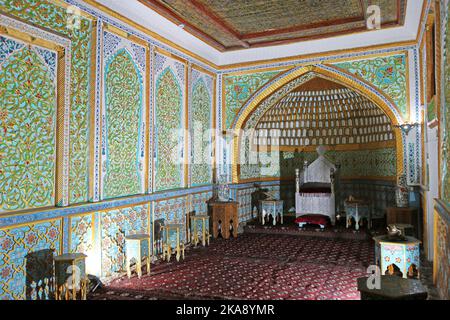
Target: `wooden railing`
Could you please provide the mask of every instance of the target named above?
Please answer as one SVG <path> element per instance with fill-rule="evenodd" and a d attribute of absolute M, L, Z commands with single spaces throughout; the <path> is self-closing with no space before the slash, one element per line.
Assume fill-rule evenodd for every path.
<path fill-rule="evenodd" d="M 433 279 L 438 291 L 440 298 L 450 300 L 450 208 L 442 201 L 436 198 L 434 221 L 434 262 Z"/>

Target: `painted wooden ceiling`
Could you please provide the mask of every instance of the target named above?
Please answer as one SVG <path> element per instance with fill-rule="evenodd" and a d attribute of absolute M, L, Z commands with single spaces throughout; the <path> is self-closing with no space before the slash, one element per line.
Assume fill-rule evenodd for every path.
<path fill-rule="evenodd" d="M 400 26 L 404 24 L 407 0 L 259 0 L 139 0 L 139 1 L 202 40 L 221 51 L 229 51 L 246 48 L 276 45 L 361 32 L 370 32 L 366 26 L 367 7 L 371 5 L 378 5 L 381 10 L 381 28 Z"/>

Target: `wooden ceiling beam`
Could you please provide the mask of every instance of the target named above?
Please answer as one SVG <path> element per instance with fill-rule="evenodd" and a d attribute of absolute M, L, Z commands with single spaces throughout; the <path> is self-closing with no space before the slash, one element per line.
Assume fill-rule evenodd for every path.
<path fill-rule="evenodd" d="M 248 40 L 265 37 L 280 34 L 284 35 L 287 34 L 312 29 L 334 25 L 340 25 L 355 22 L 364 22 L 364 17 L 359 16 L 357 17 L 353 17 L 326 21 L 315 23 L 304 25 L 290 27 L 286 28 L 267 31 L 258 32 L 246 34 L 242 36 L 242 40 Z"/>
<path fill-rule="evenodd" d="M 303 41 L 310 40 L 323 39 L 330 38 L 336 36 L 340 36 L 357 33 L 363 32 L 367 30 L 366 26 L 346 31 L 339 31 L 320 34 L 305 36 L 296 37 L 288 39 L 275 40 L 256 42 L 251 43 L 251 47 L 253 48 L 270 46 L 288 44 Z M 395 27 L 398 25 L 394 22 L 395 23 L 389 23 L 381 25 L 384 28 L 388 28 Z M 227 48 L 228 50 L 232 49 L 235 50 L 239 50 L 238 46 L 231 48 Z"/>

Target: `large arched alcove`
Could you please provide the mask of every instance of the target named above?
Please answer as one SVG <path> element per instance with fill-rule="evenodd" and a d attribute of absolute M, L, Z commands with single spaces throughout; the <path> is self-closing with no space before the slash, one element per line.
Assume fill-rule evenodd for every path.
<path fill-rule="evenodd" d="M 332 81 L 317 76 L 293 90 L 264 113 L 256 123 L 250 142 L 250 151 L 258 156 L 260 161 L 264 154 L 275 155 L 278 162 L 277 171 L 265 170 L 261 162 L 257 164 L 260 169 L 257 177 L 268 178 L 290 178 L 294 176 L 295 168 L 301 166 L 304 160 L 311 162 L 316 156 L 315 149 L 319 146 L 325 146 L 327 154 L 331 161 L 341 166 L 341 173 L 346 179 L 355 178 L 371 178 L 394 179 L 397 171 L 395 138 L 395 134 L 390 120 L 383 111 L 367 98 L 351 89 Z M 245 172 L 241 170 L 241 179 L 250 179 L 256 177 L 244 176 Z M 271 166 L 268 161 L 265 166 Z"/>
<path fill-rule="evenodd" d="M 395 149 L 396 166 L 395 173 L 390 179 L 394 179 L 404 171 L 404 137 L 397 125 L 403 122 L 393 102 L 387 97 L 369 84 L 360 79 L 355 78 L 333 67 L 322 65 L 316 65 L 305 67 L 297 67 L 276 79 L 256 93 L 243 107 L 233 122 L 234 136 L 232 143 L 232 178 L 234 183 L 252 180 L 249 176 L 242 177 L 241 172 L 246 163 L 254 161 L 255 153 L 251 145 L 259 131 L 266 121 L 262 117 L 275 117 L 273 122 L 281 124 L 281 118 L 276 119 L 276 113 L 281 111 L 280 107 L 283 103 L 289 106 L 304 90 L 318 93 L 315 98 L 311 96 L 311 105 L 294 109 L 303 114 L 303 119 L 298 118 L 298 114 L 290 115 L 289 125 L 295 124 L 290 130 L 301 130 L 300 136 L 294 137 L 292 142 L 282 148 L 287 148 L 311 151 L 314 146 L 312 139 L 316 138 L 316 144 L 328 144 L 333 149 L 356 150 L 361 149 L 361 145 L 370 144 L 367 148 L 374 149 L 377 143 L 385 143 Z M 341 119 L 330 119 L 322 127 L 315 121 L 314 128 L 305 126 L 305 121 L 313 122 L 312 118 L 314 113 L 311 107 L 315 102 L 318 108 L 318 99 L 330 99 L 326 104 L 322 104 L 321 108 L 334 108 L 329 117 L 333 114 L 342 115 L 346 112 L 351 114 L 351 108 L 355 109 L 351 117 L 345 117 Z M 265 152 L 280 149 L 280 145 L 274 146 L 270 145 L 263 148 Z M 328 130 L 326 135 L 320 134 L 308 137 L 312 130 L 316 131 Z M 349 110 L 345 109 L 347 96 L 352 97 L 353 101 L 348 100 L 352 105 Z M 348 126 L 348 120 L 353 123 L 357 121 L 362 121 L 360 127 Z M 342 97 L 330 100 L 335 93 L 341 92 Z M 345 121 L 346 125 L 337 126 L 336 120 Z M 380 133 L 372 137 L 373 129 Z M 307 90 L 309 86 L 316 90 Z M 322 88 L 323 97 L 319 97 Z M 346 134 L 350 129 L 353 134 Z M 358 106 L 352 104 L 358 101 Z M 336 137 L 334 129 L 338 130 Z M 345 143 L 340 142 L 345 137 Z M 340 129 L 345 130 L 339 134 Z M 362 138 L 357 136 L 363 134 Z"/>
<path fill-rule="evenodd" d="M 397 178 L 404 171 L 403 136 L 397 125 L 403 121 L 396 112 L 395 105 L 380 93 L 376 93 L 367 89 L 367 85 L 326 70 L 312 67 L 298 77 L 292 78 L 279 87 L 274 86 L 254 96 L 247 105 L 247 109 L 235 121 L 235 137 L 233 141 L 233 182 L 251 182 L 273 180 L 293 180 L 295 176 L 295 169 L 303 166 L 304 161 L 311 162 L 317 158 L 316 148 L 323 145 L 327 150 L 326 156 L 332 162 L 340 166 L 342 199 L 350 195 L 371 199 L 375 206 L 374 211 L 380 215 L 384 214 L 385 208 L 395 203 L 394 190 Z M 291 185 L 287 183 L 286 192 L 292 195 Z M 294 196 L 285 196 L 287 200 Z"/>

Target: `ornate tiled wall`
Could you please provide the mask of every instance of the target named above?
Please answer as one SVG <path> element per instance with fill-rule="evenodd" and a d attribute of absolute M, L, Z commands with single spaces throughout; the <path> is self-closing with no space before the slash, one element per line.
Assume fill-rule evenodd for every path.
<path fill-rule="evenodd" d="M 69 251 L 73 253 L 81 252 L 89 256 L 92 252 L 94 248 L 95 235 L 94 232 L 95 228 L 94 221 L 95 217 L 94 213 L 87 213 L 89 214 L 76 215 L 69 217 L 69 224 L 70 228 L 69 233 Z"/>
<path fill-rule="evenodd" d="M 66 50 L 66 54 L 70 57 L 70 76 L 66 74 L 66 80 L 70 79 L 71 95 L 64 97 L 70 101 L 69 115 L 70 123 L 66 120 L 64 130 L 67 134 L 64 141 L 68 148 L 65 152 L 69 155 L 64 169 L 68 176 L 64 177 L 64 184 L 67 192 L 60 204 L 85 202 L 88 198 L 88 135 L 89 111 L 90 107 L 89 100 L 92 89 L 90 85 L 91 52 L 93 20 L 83 16 L 79 17 L 76 28 L 68 27 L 69 18 L 67 9 L 50 1 L 22 1 L 4 0 L 2 4 L 2 11 L 29 23 L 38 28 L 46 28 L 58 33 L 70 39 L 70 50 Z M 49 98 L 47 93 L 40 98 L 34 95 L 34 99 L 40 99 L 44 100 Z M 27 33 L 33 32 L 33 27 L 25 27 Z M 36 122 L 29 122 L 29 126 L 36 125 Z M 39 37 L 43 35 L 43 31 L 38 31 Z M 55 43 L 54 35 L 50 41 Z M 36 64 L 33 68 L 40 68 Z"/>
<path fill-rule="evenodd" d="M 101 243 L 101 254 L 102 276 L 105 277 L 113 275 L 125 269 L 125 237 L 132 234 L 149 233 L 149 211 L 148 204 L 106 211 L 100 213 Z"/>
<path fill-rule="evenodd" d="M 326 154 L 327 158 L 332 162 L 341 165 L 340 172 L 341 177 L 396 177 L 396 150 L 393 148 L 382 148 L 384 149 L 351 151 L 328 151 Z M 314 154 L 314 160 L 318 155 Z M 313 162 L 313 159 L 308 160 Z"/>
<path fill-rule="evenodd" d="M 0 190 L 1 188 L 0 212 L 4 211 L 28 209 L 55 205 L 56 147 L 57 91 L 57 52 L 36 46 L 29 46 L 22 42 L 6 37 L 0 36 L 0 45 L 2 49 L 0 55 L 0 67 L 1 90 L 3 103 L 0 118 L 0 125 L 3 129 L 1 134 L 0 155 Z M 35 87 L 36 82 L 41 85 Z"/>
<path fill-rule="evenodd" d="M 200 193 L 197 193 L 190 195 L 190 214 L 199 215 L 209 214 L 208 213 L 208 208 L 207 201 L 211 199 L 213 195 L 212 191 L 208 192 Z"/>
<path fill-rule="evenodd" d="M 0 299 L 31 299 L 33 295 L 33 282 L 41 287 L 46 287 L 43 283 L 46 279 L 51 281 L 52 276 L 51 269 L 48 269 L 48 262 L 52 260 L 53 254 L 48 252 L 49 249 L 54 249 L 56 254 L 61 253 L 62 249 L 62 220 L 58 219 L 45 221 L 22 225 L 0 228 L 0 272 L 1 276 L 0 289 Z"/>
<path fill-rule="evenodd" d="M 157 201 L 154 203 L 154 207 L 153 220 L 164 219 L 164 224 L 181 224 L 186 226 L 187 216 L 190 211 L 188 197 L 184 196 L 185 197 L 179 197 Z M 185 226 L 180 232 L 180 238 L 183 242 L 187 240 L 187 231 Z"/>
<path fill-rule="evenodd" d="M 147 94 L 146 85 L 147 48 L 105 30 L 103 34 L 103 77 L 102 152 L 102 198 L 106 199 L 144 193 L 145 167 L 145 134 L 147 125 L 145 120 L 146 100 Z"/>
<path fill-rule="evenodd" d="M 370 58 L 365 58 L 364 54 L 360 55 L 351 53 L 324 58 L 320 59 L 320 63 L 313 66 L 335 74 L 336 77 L 345 77 L 351 82 L 355 82 L 374 94 L 386 103 L 398 122 L 413 122 L 420 119 L 419 82 L 419 72 L 418 50 L 416 46 L 394 50 L 384 49 L 374 51 Z M 421 130 L 413 130 L 407 135 L 402 134 L 402 144 L 396 154 L 402 154 L 403 161 L 402 166 L 408 175 L 408 182 L 412 184 L 421 183 Z M 249 129 L 254 128 L 260 116 L 272 105 L 271 100 L 279 99 L 279 94 L 286 88 L 285 93 L 302 83 L 303 77 L 310 75 L 314 75 L 314 71 L 295 79 L 271 94 L 269 99 L 262 100 L 246 121 L 244 128 Z M 277 88 L 277 83 L 282 82 L 283 77 L 287 79 L 291 74 L 298 73 L 299 66 L 290 69 L 270 80 L 264 85 L 258 88 L 250 99 L 246 101 L 241 109 L 234 113 L 243 116 L 254 107 L 253 100 L 257 100 L 258 93 L 262 95 L 273 88 Z M 249 143 L 240 143 L 240 150 L 238 154 L 241 159 L 240 171 L 236 179 L 235 167 L 228 173 L 233 175 L 234 180 L 246 180 L 251 179 L 259 174 L 258 165 L 248 164 L 242 158 L 250 159 Z M 295 61 L 299 64 L 310 64 L 317 61 L 317 57 Z M 232 69 L 236 73 L 242 72 L 246 74 L 250 73 L 249 67 Z M 287 63 L 273 63 L 264 67 L 286 67 Z M 407 145 L 410 141 L 414 146 L 414 152 L 410 154 Z M 255 68 L 254 73 L 259 71 Z M 237 117 L 233 116 L 235 122 Z"/>
<path fill-rule="evenodd" d="M 190 177 L 189 186 L 195 186 L 210 184 L 212 181 L 212 149 L 213 108 L 214 88 L 213 79 L 211 76 L 194 69 L 191 74 L 190 117 L 190 140 L 191 146 L 190 169 Z"/>
<path fill-rule="evenodd" d="M 435 263 L 437 264 L 436 279 L 440 297 L 443 299 L 450 299 L 450 244 L 450 223 L 439 216 L 436 223 L 437 245 L 436 244 L 437 252 L 437 258 Z"/>
<path fill-rule="evenodd" d="M 1 1 L 1 11 L 9 15 L 0 15 L 0 75 L 2 90 L 10 103 L 0 111 L 0 138 L 4 143 L 0 143 L 0 214 L 1 241 L 0 272 L 0 299 L 48 298 L 43 280 L 36 283 L 34 293 L 25 291 L 26 278 L 32 270 L 27 266 L 25 256 L 53 248 L 57 254 L 64 252 L 82 252 L 88 255 L 88 270 L 102 277 L 108 277 L 123 269 L 125 235 L 140 231 L 150 233 L 152 223 L 151 206 L 153 201 L 175 196 L 182 211 L 187 212 L 191 205 L 193 210 L 204 213 L 212 179 L 211 132 L 205 132 L 203 141 L 184 145 L 188 138 L 186 132 L 178 131 L 175 143 L 170 143 L 171 130 L 186 128 L 188 96 L 191 123 L 201 123 L 205 130 L 212 126 L 214 116 L 215 74 L 209 67 L 179 52 L 179 56 L 187 59 L 184 63 L 169 57 L 174 51 L 99 12 L 77 1 L 7 1 Z M 203 147 L 209 162 L 190 167 L 190 184 L 201 187 L 176 193 L 145 196 L 146 190 L 165 190 L 185 187 L 185 167 L 182 160 L 172 167 L 168 154 L 175 148 L 175 158 L 187 159 L 190 153 L 194 159 Z M 186 66 L 187 60 L 203 68 L 204 72 Z M 160 201 L 155 203 L 156 210 L 168 208 Z M 155 47 L 163 47 L 167 55 L 156 53 Z M 178 221 L 171 211 L 166 218 L 173 222 Z M 189 93 L 186 85 L 188 76 L 192 83 Z M 27 209 L 41 209 L 30 214 L 22 211 Z M 83 10 L 71 7 L 72 3 L 79 5 Z M 196 193 L 191 203 L 189 193 Z M 84 205 L 73 207 L 65 206 L 80 203 Z"/>
<path fill-rule="evenodd" d="M 365 59 L 333 64 L 338 67 L 362 78 L 387 94 L 395 103 L 399 111 L 406 119 L 409 115 L 408 104 L 408 91 L 409 89 L 407 85 L 408 78 L 407 55 L 405 54 L 382 57 L 378 57 L 373 59 Z"/>
<path fill-rule="evenodd" d="M 136 232 L 152 232 L 154 219 L 164 218 L 168 222 L 185 223 L 186 215 L 193 211 L 202 213 L 207 211 L 205 201 L 211 197 L 211 163 L 196 165 L 195 159 L 201 150 L 212 158 L 207 145 L 210 134 L 199 143 L 177 130 L 200 123 L 207 128 L 215 118 L 219 127 L 224 120 L 227 128 L 239 110 L 257 92 L 294 65 L 319 63 L 317 58 L 266 65 L 262 68 L 249 68 L 220 71 L 162 43 L 79 0 L 2 0 L 1 5 L 0 26 L 15 32 L 0 35 L 0 87 L 10 102 L 0 112 L 0 138 L 4 141 L 19 141 L 21 145 L 0 144 L 0 299 L 45 299 L 52 296 L 48 290 L 51 280 L 48 276 L 51 255 L 66 252 L 85 252 L 88 256 L 88 269 L 99 276 L 108 277 L 123 269 L 125 235 Z M 235 186 L 232 196 L 240 202 L 239 214 L 241 222 L 251 217 L 251 194 L 254 190 L 253 183 Z M 293 199 L 292 185 L 275 182 L 264 186 L 278 190 L 282 198 Z M 358 60 L 365 53 L 329 58 L 350 61 Z M 67 8 L 73 4 L 81 9 L 80 16 Z M 415 49 L 410 47 L 391 49 L 396 52 Z M 184 164 L 190 157 L 194 162 L 190 167 Z M 180 161 L 173 163 L 169 161 L 173 155 Z M 219 80 L 217 91 L 214 85 L 216 75 Z M 30 35 L 37 40 L 27 43 Z M 191 65 L 200 66 L 205 72 L 198 70 Z M 186 227 L 181 237 L 186 238 Z M 379 52 L 366 52 L 372 56 Z M 24 209 L 40 209 L 29 212 Z"/>
<path fill-rule="evenodd" d="M 240 222 L 245 221 L 252 219 L 252 214 L 253 210 L 252 205 L 252 194 L 258 189 L 254 188 L 244 188 L 246 189 L 238 190 L 236 192 L 236 199 L 239 203 L 238 212 L 238 217 Z"/>
<path fill-rule="evenodd" d="M 286 85 L 282 87 L 261 103 L 258 107 L 250 116 L 243 129 L 249 132 L 256 127 L 259 118 L 272 106 L 280 99 L 292 90 L 314 78 L 314 74 L 310 73 L 297 78 Z M 244 142 L 240 144 L 240 150 L 239 154 L 240 164 L 240 179 L 253 179 L 259 175 L 259 171 L 258 161 L 256 157 L 256 153 L 251 151 L 250 146 L 250 139 L 244 139 Z M 245 104 L 240 113 L 246 107 Z"/>
<path fill-rule="evenodd" d="M 224 102 L 224 129 L 231 128 L 232 123 L 238 111 L 257 89 L 263 86 L 270 80 L 282 72 L 279 70 L 275 71 L 255 72 L 224 76 L 223 80 L 225 101 Z"/>
<path fill-rule="evenodd" d="M 450 0 L 439 1 L 439 13 L 440 20 L 436 22 L 440 28 L 440 38 L 436 40 L 436 44 L 440 46 L 436 51 L 440 55 L 437 60 L 441 62 L 438 67 L 437 90 L 440 105 L 437 105 L 441 115 L 439 120 L 441 125 L 440 168 L 441 179 L 440 192 L 440 199 L 435 201 L 434 224 L 434 281 L 441 299 L 450 299 L 450 248 L 449 244 L 450 224 L 450 212 L 449 208 L 450 200 L 450 179 L 449 166 L 450 162 L 448 152 L 450 145 L 449 133 L 450 119 L 450 113 L 448 109 L 450 105 L 450 64 L 449 60 L 450 54 L 449 36 L 450 32 L 449 16 L 450 8 Z"/>
<path fill-rule="evenodd" d="M 177 61 L 156 53 L 155 62 L 155 72 L 156 76 L 155 95 L 155 145 L 155 190 L 158 191 L 170 189 L 179 188 L 184 185 L 184 166 L 183 166 L 186 150 L 184 150 L 183 133 L 185 114 L 185 65 Z"/>
<path fill-rule="evenodd" d="M 383 149 L 367 150 L 343 151 L 330 150 L 326 152 L 326 157 L 333 163 L 341 165 L 340 173 L 342 177 L 349 178 L 373 177 L 384 178 L 394 178 L 397 172 L 396 165 L 396 152 L 395 148 L 381 148 Z M 252 176 L 246 176 L 246 178 L 270 177 L 295 178 L 295 169 L 303 167 L 304 160 L 311 164 L 317 157 L 317 152 L 295 152 L 283 151 L 271 154 L 261 153 L 257 154 L 262 159 L 264 155 L 268 160 L 260 160 L 260 163 L 254 171 Z"/>

